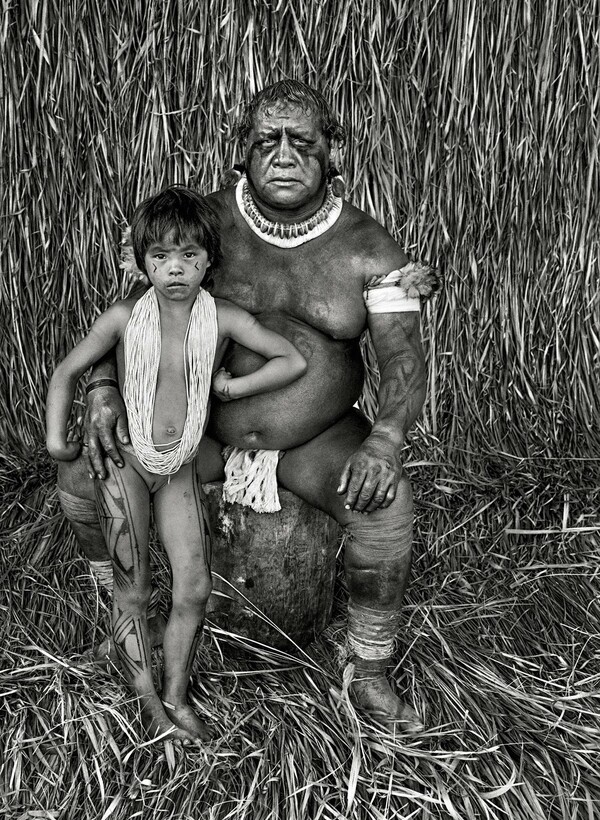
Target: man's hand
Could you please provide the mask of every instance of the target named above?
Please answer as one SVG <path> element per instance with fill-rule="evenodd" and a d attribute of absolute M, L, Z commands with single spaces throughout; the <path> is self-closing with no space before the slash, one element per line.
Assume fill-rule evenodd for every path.
<path fill-rule="evenodd" d="M 368 513 L 389 507 L 395 498 L 398 484 L 402 474 L 402 464 L 397 447 L 381 436 L 371 436 L 366 439 L 358 450 L 350 456 L 344 467 L 337 492 L 341 494 L 346 493 L 345 505 L 346 509 Z"/>
<path fill-rule="evenodd" d="M 110 457 L 117 467 L 123 467 L 123 462 L 115 440 L 115 432 L 118 442 L 125 444 L 130 443 L 125 405 L 117 388 L 104 386 L 91 391 L 88 397 L 88 404 L 84 422 L 85 433 L 82 455 L 87 461 L 90 478 L 105 479 L 107 474 L 104 464 L 104 456 Z"/>

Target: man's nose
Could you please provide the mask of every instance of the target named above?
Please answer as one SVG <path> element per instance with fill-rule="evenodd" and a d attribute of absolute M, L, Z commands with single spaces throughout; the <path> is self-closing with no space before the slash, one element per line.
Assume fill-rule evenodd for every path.
<path fill-rule="evenodd" d="M 279 145 L 275 160 L 279 165 L 288 165 L 293 164 L 294 160 L 292 153 L 290 144 L 286 134 L 283 132 Z"/>

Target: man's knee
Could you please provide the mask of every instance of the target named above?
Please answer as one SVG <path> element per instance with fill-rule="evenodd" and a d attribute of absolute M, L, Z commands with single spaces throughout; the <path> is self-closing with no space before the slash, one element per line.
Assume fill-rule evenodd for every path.
<path fill-rule="evenodd" d="M 93 481 L 89 477 L 84 464 L 82 473 L 82 459 L 74 462 L 63 462 L 59 463 L 57 488 L 59 501 L 64 514 L 71 526 L 80 548 L 90 561 L 101 561 L 109 558 L 100 527 L 94 495 Z"/>
<path fill-rule="evenodd" d="M 399 483 L 396 497 L 390 506 L 367 514 L 353 513 L 346 526 L 347 536 L 347 549 L 358 560 L 362 557 L 368 564 L 375 560 L 388 560 L 404 554 L 411 549 L 414 514 L 411 485 L 407 478 L 402 477 Z"/>
<path fill-rule="evenodd" d="M 95 500 L 94 484 L 94 480 L 90 479 L 87 466 L 83 458 L 79 458 L 74 461 L 58 463 L 57 484 L 60 490 L 78 498 Z"/>
<path fill-rule="evenodd" d="M 383 608 L 394 607 L 401 599 L 410 573 L 413 528 L 413 515 L 412 496 L 409 483 L 405 480 L 395 500 L 388 508 L 364 515 L 355 513 L 346 527 L 346 543 L 345 562 L 348 585 L 351 597 L 358 602 Z"/>

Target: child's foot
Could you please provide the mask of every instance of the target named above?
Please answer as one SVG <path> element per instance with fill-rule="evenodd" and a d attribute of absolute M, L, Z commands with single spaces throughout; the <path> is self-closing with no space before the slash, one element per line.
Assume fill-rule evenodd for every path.
<path fill-rule="evenodd" d="M 209 743 L 213 737 L 213 733 L 207 724 L 202 720 L 188 703 L 176 704 L 163 700 L 162 703 L 166 714 L 173 722 L 177 726 L 181 729 L 192 733 L 196 738 Z"/>
<path fill-rule="evenodd" d="M 159 738 L 186 747 L 199 746 L 202 738 L 196 733 L 183 726 L 178 725 L 168 717 L 158 696 L 145 697 L 141 712 L 142 722 L 147 733 L 152 738 Z"/>

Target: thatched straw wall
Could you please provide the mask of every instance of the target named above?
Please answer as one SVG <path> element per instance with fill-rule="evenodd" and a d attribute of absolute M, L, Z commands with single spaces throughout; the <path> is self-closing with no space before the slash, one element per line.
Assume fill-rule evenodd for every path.
<path fill-rule="evenodd" d="M 597 581 L 598 481 L 599 260 L 600 4 L 597 0 L 445 0 L 315 0 L 183 2 L 179 0 L 25 0 L 3 3 L 0 35 L 1 282 L 0 489 L 4 492 L 0 539 L 0 694 L 6 707 L 0 741 L 0 808 L 8 818 L 229 818 L 307 820 L 322 818 L 482 818 L 594 820 L 600 804 L 598 773 L 600 657 Z M 123 287 L 118 267 L 119 232 L 138 199 L 170 181 L 185 181 L 209 192 L 238 154 L 228 138 L 239 100 L 283 75 L 306 79 L 331 97 L 350 128 L 342 162 L 353 201 L 384 222 L 411 256 L 436 264 L 445 276 L 445 288 L 423 315 L 430 373 L 428 399 L 408 454 L 417 502 L 416 555 L 396 674 L 430 727 L 430 734 L 405 743 L 384 737 L 343 705 L 333 630 L 304 662 L 257 651 L 254 663 L 221 657 L 221 636 L 215 631 L 198 664 L 212 674 L 195 676 L 193 696 L 226 732 L 204 760 L 183 761 L 140 745 L 139 724 L 118 678 L 71 665 L 68 654 L 90 645 L 106 625 L 107 612 L 64 528 L 52 488 L 53 468 L 43 454 L 42 413 L 48 375 L 54 364 Z"/>
<path fill-rule="evenodd" d="M 334 102 L 350 128 L 343 164 L 352 200 L 385 223 L 408 252 L 438 265 L 446 277 L 446 289 L 427 316 L 431 385 L 423 425 L 449 449 L 504 451 L 518 457 L 588 456 L 599 409 L 592 366 L 598 366 L 598 173 L 599 112 L 598 3 L 505 1 L 500 3 L 378 2 L 210 3 L 77 1 L 6 3 L 1 37 L 4 80 L 2 166 L 4 356 L 11 366 L 2 376 L 3 429 L 11 446 L 34 447 L 41 437 L 40 412 L 49 369 L 95 314 L 116 296 L 121 283 L 117 266 L 118 232 L 139 198 L 172 181 L 185 181 L 209 192 L 237 154 L 228 137 L 239 100 L 276 78 L 292 75 L 318 85 Z"/>

